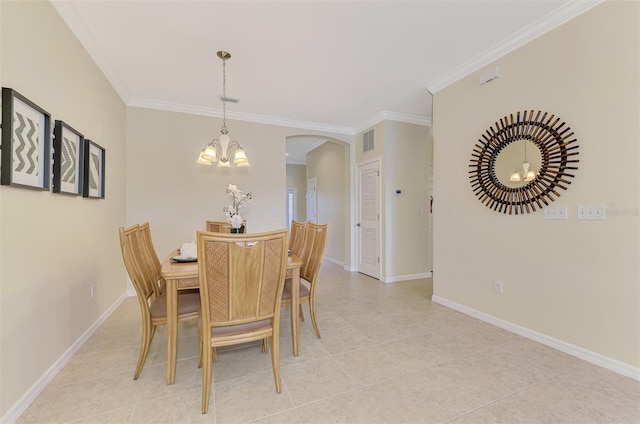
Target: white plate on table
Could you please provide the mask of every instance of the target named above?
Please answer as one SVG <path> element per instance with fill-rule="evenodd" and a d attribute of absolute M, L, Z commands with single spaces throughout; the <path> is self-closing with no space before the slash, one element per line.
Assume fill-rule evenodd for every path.
<path fill-rule="evenodd" d="M 181 256 L 175 256 L 171 258 L 174 262 L 197 262 L 197 257 L 193 257 L 180 255 Z"/>

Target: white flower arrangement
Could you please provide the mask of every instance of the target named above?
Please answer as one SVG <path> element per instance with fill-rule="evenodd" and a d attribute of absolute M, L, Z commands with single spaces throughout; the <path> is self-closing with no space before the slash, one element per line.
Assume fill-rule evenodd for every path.
<path fill-rule="evenodd" d="M 246 209 L 252 198 L 252 193 L 250 192 L 244 194 L 238 189 L 236 185 L 230 184 L 226 190 L 226 192 L 232 197 L 232 204 L 224 207 L 223 210 L 225 213 L 227 222 L 235 229 L 240 228 L 244 222 L 244 216 Z"/>

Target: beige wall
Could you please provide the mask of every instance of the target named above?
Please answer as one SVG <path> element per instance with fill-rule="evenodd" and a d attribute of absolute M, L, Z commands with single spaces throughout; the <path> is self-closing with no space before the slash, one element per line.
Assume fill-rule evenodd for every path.
<path fill-rule="evenodd" d="M 222 119 L 217 118 L 141 108 L 129 107 L 127 111 L 127 137 L 126 158 L 127 180 L 127 225 L 148 221 L 151 225 L 154 244 L 161 260 L 182 244 L 195 239 L 197 230 L 204 229 L 206 220 L 224 220 L 223 207 L 229 205 L 230 197 L 225 191 L 229 184 L 235 184 L 240 190 L 253 193 L 253 198 L 247 210 L 246 216 L 248 231 L 257 232 L 286 227 L 286 168 L 285 159 L 286 137 L 296 133 L 295 129 L 264 124 L 227 120 L 230 137 L 241 142 L 252 165 L 247 168 L 219 168 L 215 165 L 211 166 L 195 165 L 197 155 L 205 143 L 219 134 Z M 348 184 L 341 180 L 342 185 Z"/>
<path fill-rule="evenodd" d="M 388 121 L 382 121 L 369 128 L 355 135 L 355 163 L 357 164 L 362 162 L 380 158 L 384 155 L 385 125 Z M 374 130 L 374 149 L 364 152 L 363 151 L 363 133 L 372 129 Z"/>
<path fill-rule="evenodd" d="M 330 142 L 327 142 L 307 154 L 307 179 L 316 178 L 317 216 L 317 223 L 329 223 L 329 237 L 325 257 L 335 263 L 344 265 L 346 261 L 345 256 L 345 211 L 349 208 L 345 201 L 345 194 L 348 190 L 349 178 L 346 172 L 348 161 L 346 146 Z"/>
<path fill-rule="evenodd" d="M 479 86 L 479 70 L 434 95 L 435 210 L 434 223 L 434 298 L 505 321 L 582 350 L 587 354 L 623 368 L 640 366 L 639 219 L 639 143 L 640 89 L 639 42 L 640 2 L 606 2 L 488 66 L 501 66 L 502 77 L 487 85 Z M 468 177 L 468 167 L 474 144 L 484 131 L 501 117 L 525 109 L 541 110 L 556 114 L 574 130 L 580 146 L 579 169 L 571 185 L 554 204 L 568 206 L 569 219 L 565 221 L 544 220 L 542 210 L 528 215 L 510 216 L 498 213 L 481 204 L 472 192 Z M 579 204 L 605 203 L 609 212 L 606 221 L 578 221 L 575 213 Z M 504 295 L 493 293 L 494 280 L 504 281 Z"/>
<path fill-rule="evenodd" d="M 227 126 L 232 139 L 241 141 L 252 165 L 247 168 L 219 168 L 215 165 L 211 166 L 196 165 L 197 154 L 206 142 L 219 134 L 222 119 L 141 108 L 127 108 L 127 220 L 129 224 L 146 221 L 150 222 L 158 255 L 164 257 L 183 243 L 195 239 L 197 230 L 204 229 L 206 220 L 224 220 L 223 207 L 229 205 L 230 197 L 225 191 L 229 184 L 235 184 L 241 191 L 254 193 L 246 214 L 247 226 L 251 233 L 286 227 L 286 181 L 285 150 L 286 128 L 238 121 L 228 121 Z"/>
<path fill-rule="evenodd" d="M 356 164 L 379 158 L 380 162 L 381 206 L 381 280 L 387 282 L 424 277 L 431 271 L 429 220 L 429 167 L 431 163 L 431 148 L 430 127 L 426 126 L 386 120 L 374 125 L 374 150 L 362 153 L 363 133 L 357 133 L 355 150 Z M 400 190 L 401 194 L 396 196 L 396 190 Z"/>
<path fill-rule="evenodd" d="M 106 200 L 97 200 L 5 186 L 0 187 L 0 224 L 2 251 L 0 262 L 0 416 L 4 416 L 19 399 L 82 335 L 124 293 L 126 280 L 120 252 L 117 231 L 125 217 L 125 179 L 124 164 L 125 106 L 59 16 L 49 2 L 15 2 L 1 1 L 0 5 L 1 17 L 1 85 L 16 90 L 51 114 L 53 120 L 63 120 L 106 149 Z M 94 299 L 90 297 L 91 284 L 96 286 Z"/>
<path fill-rule="evenodd" d="M 286 167 L 286 184 L 287 188 L 297 188 L 297 197 L 296 201 L 297 207 L 297 221 L 305 221 L 306 219 L 306 165 L 300 165 L 288 164 Z"/>
<path fill-rule="evenodd" d="M 429 167 L 431 163 L 430 128 L 426 126 L 390 121 L 385 122 L 385 148 L 383 182 L 385 221 L 385 236 L 384 277 L 389 280 L 401 278 L 405 279 L 423 276 L 431 271 L 430 263 L 429 204 L 430 189 L 429 184 Z M 401 194 L 397 195 L 395 190 L 400 190 Z"/>

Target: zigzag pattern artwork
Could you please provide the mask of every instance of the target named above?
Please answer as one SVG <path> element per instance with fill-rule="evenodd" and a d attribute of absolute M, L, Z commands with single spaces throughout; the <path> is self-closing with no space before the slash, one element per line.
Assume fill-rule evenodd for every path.
<path fill-rule="evenodd" d="M 61 144 L 61 165 L 60 169 L 61 181 L 66 183 L 75 184 L 76 178 L 76 160 L 77 156 L 76 149 L 76 145 L 74 141 L 64 137 Z"/>
<path fill-rule="evenodd" d="M 13 160 L 14 172 L 30 175 L 38 176 L 38 147 L 39 143 L 38 136 L 38 123 L 17 112 L 14 115 L 14 145 Z"/>
<path fill-rule="evenodd" d="M 99 186 L 100 174 L 99 176 L 100 168 L 100 159 L 98 155 L 91 153 L 90 158 L 89 181 L 89 190 L 98 190 Z"/>

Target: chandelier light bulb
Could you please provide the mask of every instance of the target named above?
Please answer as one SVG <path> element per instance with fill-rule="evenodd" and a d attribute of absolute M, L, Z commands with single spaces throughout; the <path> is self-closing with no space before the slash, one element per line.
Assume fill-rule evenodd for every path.
<path fill-rule="evenodd" d="M 205 151 L 201 152 L 196 163 L 199 164 L 209 166 L 213 165 L 211 161 L 206 159 L 203 157 L 204 153 L 204 152 Z"/>
<path fill-rule="evenodd" d="M 216 162 L 217 158 L 217 153 L 215 147 L 212 142 L 204 148 L 200 155 L 200 158 L 207 161 L 212 162 Z"/>

